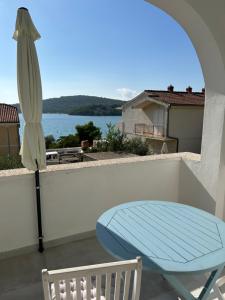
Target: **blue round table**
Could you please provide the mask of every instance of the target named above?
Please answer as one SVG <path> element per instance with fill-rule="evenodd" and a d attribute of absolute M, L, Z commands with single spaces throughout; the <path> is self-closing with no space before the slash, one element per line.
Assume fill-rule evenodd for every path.
<path fill-rule="evenodd" d="M 98 240 L 105 249 L 114 256 L 120 259 L 131 259 L 141 255 L 144 268 L 150 271 L 162 274 L 170 283 L 185 299 L 190 300 L 196 299 L 185 288 L 175 275 L 180 274 L 202 273 L 210 271 L 211 273 L 198 299 L 204 300 L 208 298 L 209 293 L 223 269 L 225 265 L 225 223 L 214 216 L 202 210 L 185 205 L 171 202 L 161 201 L 136 201 L 117 206 L 105 212 L 97 221 L 96 230 Z"/>

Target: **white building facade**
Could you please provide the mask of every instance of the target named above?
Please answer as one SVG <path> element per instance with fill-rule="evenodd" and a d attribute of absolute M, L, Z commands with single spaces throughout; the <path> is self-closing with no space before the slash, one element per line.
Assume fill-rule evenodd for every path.
<path fill-rule="evenodd" d="M 172 153 L 177 152 L 187 152 L 200 153 L 201 149 L 201 142 L 203 121 L 204 103 L 204 90 L 201 92 L 194 93 L 190 87 L 188 88 L 186 92 L 175 92 L 173 86 L 169 86 L 167 91 L 163 91 L 147 90 L 142 93 L 124 105 L 122 115 L 122 127 L 124 134 L 131 138 L 139 136 L 148 143 L 149 147 L 153 153 L 157 154 L 161 153 L 161 150 L 164 143 L 167 143 L 168 152 Z"/>

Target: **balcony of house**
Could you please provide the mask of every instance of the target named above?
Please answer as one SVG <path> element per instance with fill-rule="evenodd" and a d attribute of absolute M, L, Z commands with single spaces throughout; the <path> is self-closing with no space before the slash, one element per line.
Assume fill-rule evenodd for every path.
<path fill-rule="evenodd" d="M 136 200 L 164 200 L 188 204 L 205 210 L 214 213 L 216 203 L 190 169 L 190 164 L 199 165 L 201 156 L 189 153 L 174 154 L 127 158 L 62 165 L 52 166 L 40 173 L 42 206 L 43 228 L 45 252 L 41 254 L 37 252 L 37 222 L 35 205 L 34 174 L 24 169 L 0 171 L 0 202 L 1 206 L 0 215 L 1 224 L 0 229 L 1 246 L 0 251 L 0 267 L 2 271 L 0 275 L 0 300 L 17 299 L 43 299 L 41 277 L 41 268 L 53 269 L 93 264 L 102 262 L 115 261 L 114 257 L 105 252 L 96 239 L 95 234 L 96 221 L 103 212 L 116 205 Z M 161 276 L 143 271 L 141 299 L 173 299 L 177 294 Z M 197 279 L 184 276 L 184 280 L 191 290 L 198 292 L 204 279 L 203 276 Z"/>
<path fill-rule="evenodd" d="M 151 125 L 143 123 L 135 123 L 134 128 L 134 134 L 128 133 L 127 136 L 133 138 L 131 137 L 137 136 L 145 140 L 149 146 L 150 152 L 151 150 L 154 154 L 158 154 L 162 153 L 163 144 L 166 143 L 168 153 L 176 153 L 178 149 L 177 148 L 178 142 L 176 138 L 168 137 L 165 133 L 166 131 L 164 126 L 160 125 Z"/>
<path fill-rule="evenodd" d="M 160 125 L 152 125 L 141 123 L 136 123 L 134 127 L 136 128 L 134 130 L 135 134 L 136 134 L 144 136 L 157 138 L 161 138 L 161 139 L 165 137 L 165 130 L 164 126 Z"/>

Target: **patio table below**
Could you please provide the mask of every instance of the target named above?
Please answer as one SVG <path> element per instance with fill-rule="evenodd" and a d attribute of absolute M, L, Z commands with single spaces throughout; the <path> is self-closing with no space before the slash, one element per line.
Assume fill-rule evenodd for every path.
<path fill-rule="evenodd" d="M 105 249 L 114 256 L 120 259 L 131 259 L 138 256 L 142 257 L 144 268 L 152 272 L 161 273 L 185 300 L 192 300 L 196 299 L 184 286 L 176 276 L 180 274 L 194 274 L 211 272 L 198 298 L 204 300 L 208 299 L 209 294 L 225 265 L 225 223 L 216 217 L 202 210 L 182 204 L 164 201 L 146 201 L 141 201 L 131 202 L 117 206 L 105 212 L 97 221 L 96 230 L 98 240 Z"/>

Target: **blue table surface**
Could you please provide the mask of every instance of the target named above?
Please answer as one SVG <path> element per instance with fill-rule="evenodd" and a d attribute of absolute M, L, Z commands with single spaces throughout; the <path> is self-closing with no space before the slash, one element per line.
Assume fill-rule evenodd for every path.
<path fill-rule="evenodd" d="M 98 219 L 96 227 L 97 238 L 105 249 L 114 256 L 120 259 L 130 259 L 140 255 L 143 260 L 143 265 L 145 269 L 161 273 L 195 273 L 212 270 L 225 263 L 225 223 L 214 216 L 202 210 L 189 206 L 172 202 L 160 201 L 136 201 L 117 206 L 107 211 Z"/>

